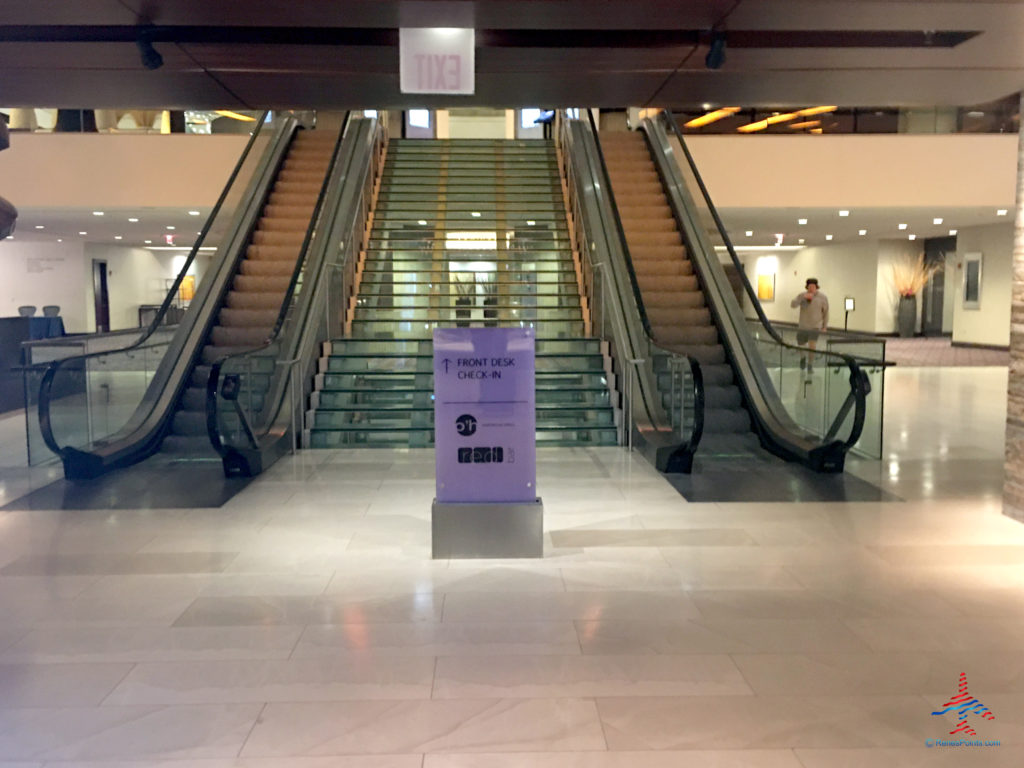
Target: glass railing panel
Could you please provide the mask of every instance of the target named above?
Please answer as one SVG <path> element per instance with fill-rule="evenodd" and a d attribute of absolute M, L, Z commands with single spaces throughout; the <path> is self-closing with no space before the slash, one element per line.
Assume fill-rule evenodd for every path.
<path fill-rule="evenodd" d="M 140 330 L 137 341 L 124 343 L 117 350 L 91 354 L 80 363 L 72 358 L 52 369 L 50 375 L 52 396 L 48 401 L 49 423 L 56 446 L 82 449 L 99 444 L 120 432 L 140 409 L 153 408 L 157 399 L 154 393 L 147 396 L 149 384 L 163 361 L 171 341 L 163 324 L 174 308 L 187 309 L 197 298 L 206 296 L 206 282 L 218 271 L 211 267 L 232 255 L 222 251 L 234 237 L 237 218 L 252 194 L 251 189 L 266 166 L 265 157 L 279 124 L 261 121 L 255 124 L 255 132 L 243 153 L 221 197 L 192 247 L 182 247 L 183 265 L 164 303 L 149 328 Z M 184 321 L 178 328 L 183 333 L 189 333 L 192 327 Z"/>

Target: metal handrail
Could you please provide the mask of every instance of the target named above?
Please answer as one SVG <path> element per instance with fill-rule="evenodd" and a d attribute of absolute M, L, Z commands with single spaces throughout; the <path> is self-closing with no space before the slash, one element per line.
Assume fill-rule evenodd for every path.
<path fill-rule="evenodd" d="M 182 282 L 190 269 L 249 155 L 258 137 L 262 133 L 270 113 L 268 109 L 262 113 L 245 147 L 204 224 L 190 252 L 153 319 L 142 335 L 134 342 L 121 348 L 99 351 L 60 359 L 51 362 L 41 380 L 38 398 L 38 411 L 41 434 L 46 445 L 55 455 L 63 456 L 64 450 L 57 442 L 53 434 L 50 410 L 52 384 L 59 368 L 73 361 L 82 361 L 102 356 L 126 352 L 141 347 L 160 326 L 179 290 Z"/>
<path fill-rule="evenodd" d="M 347 127 L 352 113 L 347 111 L 328 164 L 326 174 L 303 239 L 289 283 L 285 290 L 276 320 L 268 336 L 260 345 L 221 356 L 212 363 L 207 383 L 207 428 L 213 446 L 223 455 L 224 451 L 216 416 L 215 404 L 220 372 L 225 364 L 233 359 L 253 355 L 266 349 L 277 340 L 293 301 L 296 288 L 308 260 L 311 242 L 320 227 L 324 204 Z M 250 425 L 243 412 L 238 411 L 254 449 L 258 445 Z M 214 408 L 210 407 L 211 399 L 214 403 Z"/>

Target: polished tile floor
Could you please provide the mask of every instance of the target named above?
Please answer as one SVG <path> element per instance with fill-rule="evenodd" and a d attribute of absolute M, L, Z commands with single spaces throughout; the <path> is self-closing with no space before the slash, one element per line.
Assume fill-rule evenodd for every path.
<path fill-rule="evenodd" d="M 540 451 L 539 486 L 546 505 L 547 555 L 539 561 L 430 561 L 429 527 L 433 471 L 430 451 L 322 451 L 287 458 L 219 509 L 11 510 L 0 513 L 0 768 L 592 768 L 845 768 L 905 766 L 1021 766 L 1024 752 L 1024 526 L 1001 516 L 998 501 L 1006 368 L 930 369 L 890 371 L 885 461 L 858 463 L 855 472 L 900 500 L 845 503 L 689 503 L 640 459 L 616 449 Z M 981 740 L 1001 742 L 999 747 L 926 747 L 955 728 L 953 717 L 931 715 L 954 696 L 960 672 L 996 719 L 968 718 Z"/>

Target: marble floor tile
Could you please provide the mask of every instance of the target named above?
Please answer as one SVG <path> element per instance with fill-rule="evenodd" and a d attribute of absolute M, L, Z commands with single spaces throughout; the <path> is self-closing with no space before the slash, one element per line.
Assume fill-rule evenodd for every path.
<path fill-rule="evenodd" d="M 517 655 L 580 655 L 580 646 L 572 623 L 568 621 L 555 622 L 505 623 L 437 623 L 373 624 L 334 626 L 310 626 L 305 629 L 292 654 L 292 658 L 334 657 L 371 651 L 375 656 L 473 656 L 502 657 Z"/>
<path fill-rule="evenodd" d="M 21 639 L 0 652 L 0 662 L 61 664 L 71 662 L 135 662 L 234 659 L 284 659 L 290 655 L 302 632 L 301 627 L 285 626 L 255 626 L 251 627 L 195 627 L 187 628 L 151 627 L 94 627 L 42 628 L 26 631 Z"/>
<path fill-rule="evenodd" d="M 596 591 L 557 593 L 510 593 L 494 595 L 483 593 L 457 593 L 446 595 L 444 605 L 444 620 L 463 623 L 475 621 L 494 622 L 510 621 L 515 622 L 611 619 L 648 621 L 693 619 L 700 616 L 690 597 L 676 590 L 629 592 L 619 591 Z"/>
<path fill-rule="evenodd" d="M 499 666 L 486 657 L 444 657 L 437 660 L 433 698 L 469 699 L 474 698 L 529 698 L 637 696 L 694 696 L 753 695 L 729 655 L 587 656 L 530 656 L 507 658 Z"/>
<path fill-rule="evenodd" d="M 1024 662 L 1017 653 L 945 653 L 916 651 L 896 653 L 848 653 L 840 654 L 825 652 L 802 654 L 734 654 L 732 658 L 755 693 L 764 696 L 903 694 L 953 694 L 958 673 L 965 671 L 974 690 L 990 693 L 1024 693 Z"/>
<path fill-rule="evenodd" d="M 867 652 L 871 650 L 866 641 L 841 621 L 833 619 L 727 619 L 675 622 L 627 621 L 602 619 L 576 622 L 580 645 L 584 654 L 665 654 L 814 652 L 824 648 L 837 652 Z"/>
<path fill-rule="evenodd" d="M 143 663 L 135 665 L 103 703 L 112 706 L 234 703 L 282 701 L 333 701 L 386 699 L 409 700 L 429 698 L 434 674 L 434 658 L 378 658 L 372 652 L 336 658 L 324 657 L 284 660 L 242 660 L 203 662 Z"/>
<path fill-rule="evenodd" d="M 924 699 L 918 696 L 812 696 L 682 697 L 598 699 L 597 704 L 610 750 L 735 749 L 772 749 L 806 747 L 918 747 L 926 738 L 935 737 L 935 727 Z"/>
<path fill-rule="evenodd" d="M 0 662 L 0 699 L 3 707 L 17 708 L 79 706 L 94 706 L 100 704 L 126 676 L 132 668 L 131 664 L 104 663 L 42 664 L 33 663 L 28 664 Z"/>
<path fill-rule="evenodd" d="M 57 761 L 90 760 L 132 760 L 145 761 L 176 758 L 229 758 L 237 755 L 262 709 L 262 704 L 174 707 L 79 707 L 12 709 L 0 709 L 0 755 L 15 760 Z"/>
<path fill-rule="evenodd" d="M 78 575 L 157 574 L 222 572 L 238 554 L 237 552 L 195 552 L 151 553 L 135 555 L 105 552 L 84 554 L 26 555 L 0 569 L 0 575 Z"/>
<path fill-rule="evenodd" d="M 645 528 L 637 530 L 592 530 L 552 531 L 551 536 L 553 545 L 560 547 L 620 547 L 711 546 L 733 546 L 754 545 L 754 540 L 743 530 L 715 528 L 683 529 L 653 529 Z"/>
<path fill-rule="evenodd" d="M 421 768 L 423 755 L 410 755 L 377 755 L 314 757 L 199 759 L 176 760 L 151 760 L 143 762 L 129 761 L 92 761 L 80 762 L 50 761 L 42 768 Z M 0 768 L 8 768 L 7 764 L 0 763 Z M 19 763 L 14 768 L 22 768 Z"/>
<path fill-rule="evenodd" d="M 400 753 L 576 751 L 605 750 L 605 741 L 594 702 L 576 699 L 548 699 L 482 700 L 440 700 L 392 702 L 295 703 L 272 703 L 267 705 L 241 753 L 243 757 Z"/>
<path fill-rule="evenodd" d="M 970 766 L 989 768 L 1017 768 L 1024 764 L 1024 748 L 1007 746 L 974 748 L 946 748 L 938 747 L 928 748 L 923 744 L 909 748 L 843 749 L 796 749 L 795 754 L 803 768 L 861 768 L 866 765 L 875 768 L 966 768 Z"/>
<path fill-rule="evenodd" d="M 868 618 L 843 620 L 850 631 L 859 637 L 865 645 L 878 652 L 916 651 L 920 652 L 937 651 L 1011 651 L 1024 647 L 1024 624 L 1017 618 L 976 618 L 953 616 L 943 619 L 904 619 L 896 618 L 876 619 Z"/>
<path fill-rule="evenodd" d="M 427 754 L 422 768 L 804 768 L 792 750 L 744 750 L 720 751 L 690 750 L 686 751 L 593 752 L 575 753 L 483 754 L 466 755 L 452 754 Z"/>
<path fill-rule="evenodd" d="M 440 621 L 443 597 L 427 593 L 361 600 L 347 598 L 343 595 L 314 597 L 298 596 L 201 597 L 192 602 L 173 624 L 179 627 L 202 626 L 214 627 L 325 624 L 360 624 L 372 622 Z"/>

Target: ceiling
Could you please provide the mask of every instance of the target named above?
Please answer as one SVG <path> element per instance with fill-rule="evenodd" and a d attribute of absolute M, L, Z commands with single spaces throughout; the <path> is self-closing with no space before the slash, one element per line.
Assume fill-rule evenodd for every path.
<path fill-rule="evenodd" d="M 721 209 L 720 214 L 732 241 L 741 251 L 752 246 L 761 249 L 776 244 L 776 233 L 784 234 L 784 246 L 809 246 L 882 239 L 907 239 L 912 233 L 920 242 L 927 238 L 947 236 L 950 230 L 991 224 L 1012 223 L 1012 211 L 1001 216 L 992 208 L 967 207 L 930 209 L 890 208 L 851 209 L 848 216 L 839 216 L 839 209 L 803 208 L 763 208 Z M 188 210 L 164 208 L 106 209 L 103 216 L 95 216 L 91 210 L 31 208 L 20 210 L 14 242 L 80 242 L 116 246 L 167 249 L 166 235 L 174 235 L 173 247 L 186 248 L 193 245 L 210 212 L 210 208 L 198 208 L 200 216 L 192 216 Z M 899 230 L 900 223 L 908 224 L 906 230 Z M 802 218 L 807 218 L 807 225 L 797 223 Z M 933 223 L 936 218 L 942 218 L 942 224 Z"/>
<path fill-rule="evenodd" d="M 0 0 L 0 106 L 83 108 L 323 108 L 437 106 L 605 106 L 650 105 L 689 109 L 705 103 L 756 106 L 835 104 L 842 106 L 961 106 L 988 102 L 1022 90 L 1024 79 L 1024 1 L 930 0 L 515 0 L 249 0 Z M 398 91 L 398 26 L 472 26 L 477 30 L 476 93 L 465 97 L 406 96 Z M 144 69 L 135 41 L 143 27 L 165 62 L 158 70 Z M 710 71 L 703 61 L 715 33 L 725 35 L 726 61 L 720 69 Z"/>

